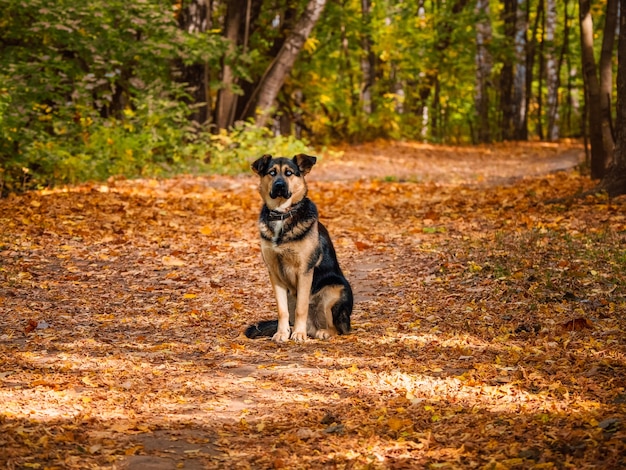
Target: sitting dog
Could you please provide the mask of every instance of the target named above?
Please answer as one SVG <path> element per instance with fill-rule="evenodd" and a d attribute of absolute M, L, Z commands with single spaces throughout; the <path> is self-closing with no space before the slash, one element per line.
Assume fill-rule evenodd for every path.
<path fill-rule="evenodd" d="M 268 269 L 278 308 L 278 320 L 263 321 L 248 327 L 244 334 L 249 338 L 271 336 L 274 342 L 284 342 L 288 340 L 305 341 L 308 336 L 320 339 L 327 339 L 337 334 L 347 334 L 351 328 L 350 319 L 353 307 L 353 296 L 351 287 L 341 270 L 328 231 L 318 220 L 317 206 L 307 197 L 307 185 L 304 178 L 316 162 L 316 157 L 300 154 L 292 158 L 274 158 L 270 155 L 264 155 L 252 164 L 252 169 L 260 178 L 260 193 L 264 203 L 259 218 L 262 257 Z"/>

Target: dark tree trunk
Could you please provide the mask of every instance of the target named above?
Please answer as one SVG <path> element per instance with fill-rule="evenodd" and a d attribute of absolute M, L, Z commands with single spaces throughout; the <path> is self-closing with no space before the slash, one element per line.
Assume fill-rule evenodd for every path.
<path fill-rule="evenodd" d="M 581 40 L 582 62 L 586 93 L 587 122 L 591 147 L 591 177 L 597 179 L 602 178 L 605 171 L 606 153 L 603 145 L 602 128 L 602 111 L 600 103 L 601 96 L 596 64 L 593 49 L 593 28 L 589 0 L 579 0 L 579 5 Z"/>
<path fill-rule="evenodd" d="M 539 0 L 537 7 L 535 21 L 530 36 L 531 38 L 528 45 L 527 54 L 526 79 L 525 104 L 526 113 L 524 117 L 525 121 L 519 131 L 524 133 L 524 140 L 528 139 L 528 116 L 530 107 L 530 103 L 532 95 L 533 75 L 534 66 L 538 48 L 537 33 L 539 29 L 540 22 L 544 11 L 544 0 Z M 530 7 L 528 1 L 527 8 L 527 20 L 529 19 Z M 522 140 L 521 134 L 517 139 Z"/>
<path fill-rule="evenodd" d="M 218 129 L 225 129 L 231 126 L 234 122 L 238 96 L 234 93 L 233 88 L 237 82 L 233 69 L 229 62 L 234 59 L 234 55 L 238 47 L 244 45 L 244 39 L 250 16 L 250 0 L 232 0 L 227 3 L 227 9 L 225 21 L 224 36 L 229 42 L 229 48 L 228 55 L 222 63 L 222 87 L 219 91 L 215 111 L 215 124 Z"/>
<path fill-rule="evenodd" d="M 475 105 L 477 116 L 477 140 L 481 143 L 486 143 L 491 141 L 491 137 L 489 117 L 489 95 L 488 93 L 489 83 L 492 67 L 492 58 L 487 46 L 491 39 L 492 32 L 489 17 L 489 2 L 486 0 L 478 0 L 476 6 L 476 11 L 479 16 L 476 26 L 476 42 L 477 48 L 475 57 L 476 71 L 475 100 Z"/>
<path fill-rule="evenodd" d="M 606 173 L 599 186 L 603 190 L 613 197 L 620 195 L 626 194 L 626 34 L 622 34 L 626 31 L 626 0 L 620 0 L 620 15 L 619 19 L 620 25 L 620 34 L 618 40 L 618 60 L 617 83 L 617 96 L 615 130 L 616 128 L 616 142 L 613 163 Z"/>
<path fill-rule="evenodd" d="M 605 156 L 604 167 L 607 170 L 612 161 L 615 143 L 613 134 L 611 108 L 611 99 L 613 87 L 612 72 L 613 65 L 612 60 L 615 41 L 618 11 L 618 0 L 607 0 L 607 4 L 605 18 L 605 25 L 599 66 L 600 70 L 600 103 L 602 119 L 601 123 L 603 147 Z"/>
<path fill-rule="evenodd" d="M 555 42 L 555 36 L 557 24 L 557 19 L 556 0 L 547 0 L 546 13 L 546 77 L 546 87 L 547 91 L 546 98 L 546 110 L 547 121 L 546 136 L 548 140 L 553 141 L 559 139 L 559 129 L 558 122 L 559 118 L 558 111 L 558 98 L 559 82 L 560 62 L 557 62 Z"/>
<path fill-rule="evenodd" d="M 211 107 L 209 91 L 209 75 L 208 64 L 198 63 L 197 64 L 181 65 L 181 81 L 187 84 L 188 90 L 190 96 L 189 100 L 190 104 L 197 105 L 191 117 L 192 120 L 202 124 L 208 120 Z M 205 32 L 209 28 L 211 0 L 192 0 L 187 7 L 181 11 L 178 21 L 180 28 L 190 33 L 200 33 Z"/>

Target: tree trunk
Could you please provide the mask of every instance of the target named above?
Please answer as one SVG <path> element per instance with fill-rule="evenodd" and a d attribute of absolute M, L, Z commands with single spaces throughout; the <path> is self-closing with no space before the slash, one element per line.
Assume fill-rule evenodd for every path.
<path fill-rule="evenodd" d="M 443 136 L 441 118 L 441 107 L 440 88 L 440 84 L 439 77 L 435 76 L 434 91 L 432 96 L 432 100 L 430 109 L 431 115 L 431 138 L 436 142 L 441 142 Z"/>
<path fill-rule="evenodd" d="M 545 23 L 545 12 L 543 8 L 537 14 L 541 13 L 541 17 L 537 19 L 540 21 L 542 25 L 540 29 L 539 47 L 539 51 L 538 55 L 539 61 L 538 74 L 537 78 L 538 83 L 537 90 L 537 113 L 536 132 L 539 139 L 544 140 L 542 119 L 543 113 L 543 83 L 545 64 L 545 59 L 544 51 L 545 43 L 544 39 Z"/>
<path fill-rule="evenodd" d="M 201 106 L 197 106 L 192 114 L 191 119 L 201 124 L 205 123 L 209 117 L 211 107 L 209 89 L 209 75 L 208 64 L 199 64 L 181 65 L 181 81 L 187 84 L 190 96 L 190 104 L 201 104 Z M 191 0 L 186 8 L 181 11 L 178 21 L 180 28 L 190 33 L 203 33 L 209 29 L 211 0 Z"/>
<path fill-rule="evenodd" d="M 232 0 L 227 3 L 227 9 L 225 23 L 224 36 L 229 42 L 228 57 L 222 62 L 222 88 L 219 90 L 217 100 L 215 112 L 215 124 L 218 129 L 225 129 L 229 127 L 234 123 L 237 104 L 237 96 L 233 91 L 233 86 L 236 85 L 236 78 L 229 62 L 233 57 L 237 48 L 243 43 L 242 24 L 245 28 L 249 19 L 250 5 L 250 0 Z"/>
<path fill-rule="evenodd" d="M 612 72 L 613 47 L 615 42 L 618 10 L 618 0 L 607 0 L 607 4 L 605 18 L 605 25 L 599 66 L 600 70 L 600 103 L 602 119 L 601 123 L 603 147 L 605 153 L 604 170 L 608 169 L 612 161 L 615 143 L 612 129 L 611 100 L 613 87 Z"/>
<path fill-rule="evenodd" d="M 558 122 L 559 118 L 558 111 L 559 67 L 557 66 L 555 42 L 555 35 L 557 23 L 557 17 L 556 0 L 547 0 L 546 9 L 546 71 L 547 101 L 547 130 L 546 135 L 548 140 L 553 141 L 559 139 L 559 129 Z"/>
<path fill-rule="evenodd" d="M 559 59 L 557 67 L 557 90 L 560 86 L 561 80 L 561 73 L 564 62 L 567 60 L 568 70 L 568 75 L 571 75 L 571 73 L 568 50 L 569 52 L 569 39 L 570 27 L 568 11 L 568 0 L 565 0 L 563 7 L 564 14 L 563 23 L 563 40 L 560 51 Z M 566 96 L 565 117 L 562 122 L 567 123 L 565 135 L 571 134 L 571 110 L 572 106 L 571 97 L 571 90 L 569 86 L 569 82 L 570 78 L 568 78 L 568 85 L 566 88 Z M 560 120 L 558 115 L 556 121 Z"/>
<path fill-rule="evenodd" d="M 305 42 L 319 18 L 326 4 L 326 0 L 310 0 L 305 11 L 284 43 L 278 54 L 269 66 L 259 86 L 258 97 L 256 101 L 256 126 L 261 127 L 266 124 L 270 116 L 277 96 L 293 66 L 297 57 Z"/>
<path fill-rule="evenodd" d="M 519 138 L 521 141 L 523 132 L 523 140 L 528 140 L 528 118 L 533 86 L 533 74 L 535 61 L 537 53 L 538 45 L 537 37 L 539 29 L 540 21 L 543 16 L 544 6 L 544 0 L 539 0 L 537 6 L 534 24 L 530 33 L 530 38 L 526 52 L 526 64 L 525 87 L 525 107 L 524 122 L 520 124 L 520 134 Z M 529 23 L 530 13 L 530 2 L 527 2 L 526 7 L 527 23 Z"/>
<path fill-rule="evenodd" d="M 491 41 L 491 27 L 489 19 L 489 0 L 477 0 L 476 7 L 476 11 L 479 16 L 476 26 L 476 41 L 477 47 L 475 59 L 476 69 L 475 102 L 478 121 L 478 142 L 483 143 L 490 142 L 491 139 L 489 117 L 489 107 L 488 84 L 491 73 L 492 65 L 492 59 L 486 45 Z"/>
<path fill-rule="evenodd" d="M 352 72 L 352 64 L 349 46 L 349 41 L 347 35 L 347 28 L 343 23 L 340 28 L 341 38 L 341 46 L 342 60 L 341 64 L 343 67 L 342 73 L 347 77 L 348 85 L 348 91 L 350 99 L 349 115 L 353 117 L 357 115 L 358 109 L 359 97 L 356 91 L 354 75 Z"/>
<path fill-rule="evenodd" d="M 600 84 L 598 79 L 595 59 L 593 49 L 593 29 L 592 20 L 590 12 L 590 0 L 579 0 L 579 7 L 583 72 L 586 90 L 587 118 L 591 148 L 591 177 L 597 179 L 602 178 L 605 171 L 606 154 L 603 146 L 602 129 L 602 115 L 600 103 Z"/>
<path fill-rule="evenodd" d="M 363 112 L 368 115 L 375 111 L 375 103 L 372 99 L 372 90 L 375 82 L 376 70 L 375 72 L 376 56 L 372 50 L 372 40 L 370 32 L 371 28 L 371 0 L 361 0 L 363 29 L 361 35 L 361 43 L 363 51 L 361 61 L 361 69 L 363 76 L 363 81 L 361 89 L 361 99 Z"/>
<path fill-rule="evenodd" d="M 508 54 L 505 54 L 500 75 L 500 91 L 501 95 L 500 102 L 501 122 L 500 126 L 503 140 L 512 140 L 515 134 L 514 125 L 514 116 L 513 91 L 515 66 L 514 61 L 515 57 Z M 504 25 L 504 34 L 507 39 L 507 44 L 511 43 L 515 46 L 517 33 L 516 29 L 517 23 L 517 12 L 518 0 L 503 0 L 503 7 L 502 18 Z"/>
<path fill-rule="evenodd" d="M 518 0 L 516 19 L 515 48 L 515 59 L 516 63 L 513 87 L 513 97 L 512 101 L 513 113 L 514 138 L 517 140 L 526 140 L 528 136 L 527 129 L 528 101 L 530 94 L 526 90 L 526 82 L 528 73 L 529 63 L 528 55 L 531 53 L 528 50 L 527 30 L 528 24 L 528 5 L 525 9 L 525 0 Z M 530 67 L 531 72 L 532 74 L 532 67 Z"/>
<path fill-rule="evenodd" d="M 618 41 L 618 59 L 617 82 L 616 128 L 616 142 L 613 163 L 606 173 L 598 188 L 605 190 L 611 197 L 626 194 L 626 34 L 620 34 Z M 620 32 L 626 31 L 626 0 L 620 0 Z"/>

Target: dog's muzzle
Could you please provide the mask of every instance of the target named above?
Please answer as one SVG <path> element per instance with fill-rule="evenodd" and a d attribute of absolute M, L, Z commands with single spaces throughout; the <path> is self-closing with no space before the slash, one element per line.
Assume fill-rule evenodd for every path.
<path fill-rule="evenodd" d="M 274 181 L 270 192 L 270 196 L 272 199 L 281 198 L 287 199 L 292 195 L 289 191 L 287 183 L 282 178 Z"/>

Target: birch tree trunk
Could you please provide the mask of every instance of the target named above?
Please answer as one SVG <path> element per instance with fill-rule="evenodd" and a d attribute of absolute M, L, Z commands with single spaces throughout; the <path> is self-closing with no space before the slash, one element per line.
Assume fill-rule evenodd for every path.
<path fill-rule="evenodd" d="M 543 115 L 543 81 L 545 70 L 545 56 L 544 52 L 545 48 L 545 9 L 544 0 L 540 0 L 540 7 L 538 7 L 537 20 L 537 24 L 542 26 L 537 30 L 538 40 L 538 49 L 537 54 L 538 58 L 537 85 L 536 108 L 537 108 L 536 129 L 537 136 L 540 140 L 544 140 L 542 119 Z"/>
<path fill-rule="evenodd" d="M 557 17 L 556 0 L 547 0 L 546 5 L 546 31 L 545 36 L 547 49 L 546 52 L 546 75 L 547 97 L 547 139 L 553 141 L 559 139 L 559 128 L 558 123 L 559 119 L 558 108 L 558 101 L 559 77 L 556 58 L 555 37 L 557 22 Z"/>
<path fill-rule="evenodd" d="M 276 57 L 269 66 L 259 85 L 259 89 L 255 113 L 257 127 L 263 127 L 269 119 L 277 96 L 293 66 L 298 55 L 304 44 L 318 20 L 326 4 L 326 0 L 310 0 L 305 11 L 286 40 Z"/>
<path fill-rule="evenodd" d="M 525 8 L 526 0 L 517 0 L 518 4 L 517 6 L 515 34 L 515 60 L 516 64 L 513 85 L 513 89 L 512 108 L 514 120 L 514 138 L 518 140 L 526 140 L 528 136 L 527 129 L 527 97 L 526 88 L 527 66 L 527 38 L 526 34 L 528 23 L 527 12 Z"/>
<path fill-rule="evenodd" d="M 606 190 L 610 196 L 614 197 L 619 195 L 626 194 L 626 34 L 622 33 L 626 31 L 626 0 L 620 0 L 620 13 L 619 22 L 620 32 L 618 42 L 617 96 L 616 113 L 616 143 L 613 162 L 600 184 L 600 189 Z"/>
<path fill-rule="evenodd" d="M 591 149 L 591 177 L 597 179 L 602 178 L 605 171 L 606 153 L 603 145 L 602 128 L 602 115 L 600 103 L 600 84 L 598 78 L 596 65 L 593 48 L 593 28 L 592 19 L 590 11 L 590 0 L 579 0 L 580 29 L 581 33 L 581 49 L 582 55 L 583 73 L 585 81 L 587 110 L 587 119 Z"/>
<path fill-rule="evenodd" d="M 511 140 L 515 137 L 514 118 L 513 89 L 514 78 L 514 74 L 516 67 L 514 55 L 505 54 L 500 75 L 500 89 L 501 95 L 500 102 L 502 140 Z M 518 0 L 504 0 L 503 3 L 502 19 L 504 24 L 504 33 L 507 39 L 507 43 L 515 45 L 517 34 L 516 28 L 517 24 L 517 14 Z"/>
<path fill-rule="evenodd" d="M 374 110 L 374 103 L 372 100 L 372 90 L 375 79 L 375 65 L 376 57 L 372 50 L 372 41 L 370 32 L 371 0 L 361 0 L 362 13 L 363 19 L 363 30 L 361 40 L 363 54 L 360 62 L 363 79 L 361 90 L 361 95 L 362 109 L 365 114 L 370 115 Z"/>

